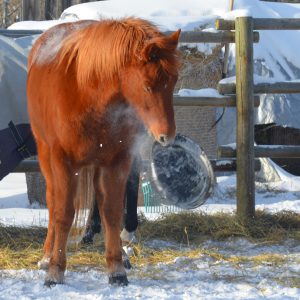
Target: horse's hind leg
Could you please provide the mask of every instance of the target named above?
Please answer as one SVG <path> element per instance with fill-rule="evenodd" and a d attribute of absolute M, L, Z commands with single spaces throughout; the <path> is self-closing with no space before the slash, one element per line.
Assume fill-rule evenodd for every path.
<path fill-rule="evenodd" d="M 126 273 L 123 265 L 121 247 L 120 234 L 120 230 L 122 222 L 124 206 L 124 196 L 126 183 L 129 170 L 129 165 L 123 162 L 122 166 L 106 167 L 101 169 L 100 184 L 103 197 L 102 201 L 97 200 L 102 221 L 104 225 L 105 229 L 106 257 L 107 264 L 109 275 L 109 284 L 125 285 L 128 284 Z"/>
<path fill-rule="evenodd" d="M 44 255 L 42 259 L 38 262 L 38 266 L 42 269 L 48 269 L 54 241 L 54 229 L 53 212 L 54 208 L 53 189 L 53 179 L 51 167 L 50 162 L 50 150 L 47 144 L 37 139 L 36 138 L 38 150 L 38 155 L 40 167 L 45 179 L 46 183 L 46 199 L 48 210 L 49 216 L 47 236 L 44 245 Z"/>
<path fill-rule="evenodd" d="M 75 210 L 73 200 L 76 190 L 76 182 L 77 177 L 68 162 L 68 159 L 59 147 L 52 149 L 51 158 L 51 164 L 54 180 L 54 219 L 55 235 L 51 258 L 47 274 L 45 280 L 45 285 L 48 286 L 63 283 L 64 279 L 64 273 L 66 266 L 66 252 L 67 240 L 74 216 Z"/>

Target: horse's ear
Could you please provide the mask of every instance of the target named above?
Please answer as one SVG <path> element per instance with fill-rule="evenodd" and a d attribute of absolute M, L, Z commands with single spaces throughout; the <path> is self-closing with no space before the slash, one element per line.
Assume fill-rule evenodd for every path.
<path fill-rule="evenodd" d="M 170 44 L 174 45 L 174 49 L 176 48 L 179 40 L 180 32 L 181 34 L 181 29 L 178 29 L 177 31 L 171 34 L 168 38 L 170 40 Z"/>
<path fill-rule="evenodd" d="M 145 45 L 143 50 L 142 51 L 142 58 L 146 61 L 157 61 L 161 58 L 163 58 L 165 53 L 168 52 L 173 51 L 176 49 L 178 42 L 181 30 L 180 29 L 175 32 L 170 35 L 171 36 L 157 37 L 152 39 Z"/>

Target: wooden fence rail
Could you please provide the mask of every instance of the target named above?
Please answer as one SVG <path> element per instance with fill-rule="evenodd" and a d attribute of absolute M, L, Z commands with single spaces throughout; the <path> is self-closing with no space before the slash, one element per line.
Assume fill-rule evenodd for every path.
<path fill-rule="evenodd" d="M 184 43 L 234 43 L 235 41 L 235 32 L 225 31 L 212 32 L 200 31 L 182 31 L 180 35 L 179 42 Z M 253 35 L 253 42 L 258 44 L 259 40 L 259 32 L 254 32 Z M 171 31 L 167 31 L 166 34 L 170 34 L 173 32 Z"/>
<path fill-rule="evenodd" d="M 300 146 L 277 145 L 260 145 L 258 146 L 254 146 L 254 157 L 259 158 L 259 157 L 282 158 L 300 158 Z M 237 154 L 237 150 L 229 146 L 220 146 L 218 149 L 218 157 L 221 158 L 235 158 Z"/>
<path fill-rule="evenodd" d="M 213 170 L 216 172 L 231 172 L 236 171 L 236 160 L 234 159 L 224 161 L 224 160 L 212 159 L 210 160 Z M 40 172 L 40 168 L 38 160 L 23 160 L 16 168 L 13 172 L 14 173 L 35 172 Z M 259 171 L 261 169 L 261 165 L 259 160 L 255 160 L 255 171 Z M 146 166 L 148 165 L 148 161 L 143 161 L 143 165 Z"/>
<path fill-rule="evenodd" d="M 287 81 L 283 82 L 267 82 L 254 84 L 253 88 L 253 92 L 256 94 L 261 94 L 265 93 L 274 94 L 283 94 L 300 93 L 300 81 Z M 235 94 L 236 92 L 236 83 L 232 82 L 228 83 L 224 82 L 219 82 L 218 86 L 218 90 L 220 94 Z"/>
<path fill-rule="evenodd" d="M 0 29 L 0 35 L 1 35 L 12 38 L 16 38 L 28 36 L 39 34 L 40 34 L 44 31 L 38 30 L 16 30 Z"/>
<path fill-rule="evenodd" d="M 195 97 L 197 96 L 191 97 L 183 97 L 176 95 L 174 95 L 174 97 L 173 102 L 174 106 L 200 106 L 221 107 L 235 107 L 236 105 L 236 96 L 234 95 L 228 95 L 224 96 L 220 95 L 219 97 L 207 97 L 209 96 L 201 97 Z M 254 106 L 257 107 L 260 105 L 260 97 L 258 96 L 254 96 Z"/>
<path fill-rule="evenodd" d="M 183 43 L 235 43 L 235 33 L 227 31 L 214 32 L 196 31 L 182 31 L 180 37 L 180 42 Z M 0 29 L 0 35 L 14 38 L 31 35 L 40 34 L 44 31 L 38 30 L 20 30 Z M 253 38 L 253 42 L 258 44 L 259 40 L 259 33 L 254 31 Z M 173 31 L 166 31 L 165 34 L 171 34 Z"/>
<path fill-rule="evenodd" d="M 253 20 L 253 29 L 256 30 L 300 30 L 300 18 L 267 18 L 256 18 L 254 19 Z M 235 21 L 233 20 L 218 19 L 217 21 L 216 19 L 216 29 L 221 30 L 235 30 Z"/>

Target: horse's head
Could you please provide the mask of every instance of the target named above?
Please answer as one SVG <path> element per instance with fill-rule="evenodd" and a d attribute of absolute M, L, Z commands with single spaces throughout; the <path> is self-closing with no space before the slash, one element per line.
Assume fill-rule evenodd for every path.
<path fill-rule="evenodd" d="M 155 37 L 147 41 L 128 67 L 124 71 L 121 78 L 122 91 L 123 95 L 127 100 L 135 109 L 145 125 L 157 141 L 163 145 L 167 145 L 174 140 L 176 130 L 173 106 L 173 92 L 178 76 L 177 47 L 180 30 L 168 36 L 161 36 Z"/>

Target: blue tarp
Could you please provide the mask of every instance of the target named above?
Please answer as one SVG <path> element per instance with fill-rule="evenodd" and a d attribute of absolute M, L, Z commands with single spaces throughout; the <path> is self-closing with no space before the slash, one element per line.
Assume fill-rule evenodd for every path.
<path fill-rule="evenodd" d="M 26 90 L 27 68 L 27 53 L 12 39 L 0 35 L 0 180 L 13 171 L 22 160 L 36 154 L 36 146 L 30 128 L 27 109 Z"/>

